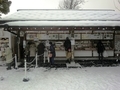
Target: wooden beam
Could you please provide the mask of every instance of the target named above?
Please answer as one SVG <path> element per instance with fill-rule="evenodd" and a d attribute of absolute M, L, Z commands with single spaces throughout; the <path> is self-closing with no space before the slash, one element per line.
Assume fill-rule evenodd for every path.
<path fill-rule="evenodd" d="M 71 31 L 69 30 L 80 31 L 89 30 L 92 31 L 101 30 L 105 31 L 103 30 L 107 31 L 114 30 L 112 31 L 116 30 L 120 30 L 120 27 L 114 27 L 110 26 L 112 27 L 108 26 L 109 27 L 105 26 L 107 27 L 101 26 L 38 26 L 40 27 L 36 26 L 26 26 L 28 27 L 24 26 L 20 26 L 22 27 L 16 26 L 8 26 L 7 29 L 11 31 L 19 31 L 17 30 L 24 31 L 69 31 L 67 30 Z"/>

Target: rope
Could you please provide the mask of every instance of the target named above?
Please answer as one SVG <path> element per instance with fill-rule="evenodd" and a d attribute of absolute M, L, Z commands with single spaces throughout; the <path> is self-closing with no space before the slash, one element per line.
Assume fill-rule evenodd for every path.
<path fill-rule="evenodd" d="M 39 55 L 38 56 L 38 57 L 44 55 L 44 53 Z"/>
<path fill-rule="evenodd" d="M 35 57 L 32 61 L 28 63 L 27 61 L 26 64 L 30 66 L 27 68 L 30 68 L 33 62 L 36 60 L 36 55 Z M 44 55 L 44 52 L 43 54 L 37 55 L 37 57 Z"/>
<path fill-rule="evenodd" d="M 27 64 L 31 64 L 34 62 L 36 58 L 34 58 L 33 61 L 32 61 L 29 63 L 27 61 Z M 38 55 L 38 57 L 43 55 L 44 53 L 40 55 Z"/>
<path fill-rule="evenodd" d="M 33 60 L 34 61 L 29 62 L 31 63 L 26 62 L 27 64 L 31 64 L 35 61 L 35 57 Z"/>

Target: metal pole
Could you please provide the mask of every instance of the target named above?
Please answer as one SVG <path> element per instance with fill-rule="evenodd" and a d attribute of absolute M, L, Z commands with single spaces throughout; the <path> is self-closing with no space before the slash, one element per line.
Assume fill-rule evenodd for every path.
<path fill-rule="evenodd" d="M 47 51 L 48 55 L 47 54 L 48 62 L 49 63 L 50 62 L 49 55 L 49 51 Z"/>
<path fill-rule="evenodd" d="M 117 63 L 119 59 L 119 54 L 117 54 L 117 61 L 116 59 Z"/>
<path fill-rule="evenodd" d="M 26 77 L 26 70 L 27 72 L 26 68 L 27 70 L 26 60 L 25 58 L 25 79 Z"/>
<path fill-rule="evenodd" d="M 15 53 L 15 69 L 18 69 L 17 59 L 17 55 Z"/>
<path fill-rule="evenodd" d="M 38 66 L 38 61 L 37 58 L 38 60 L 37 56 L 37 52 L 36 54 L 36 69 Z"/>
<path fill-rule="evenodd" d="M 74 49 L 75 41 L 74 36 L 74 32 L 73 30 L 71 34 L 72 38 L 71 42 L 72 48 L 72 61 L 74 61 Z"/>
<path fill-rule="evenodd" d="M 26 59 L 24 60 L 25 72 L 25 78 L 22 80 L 25 82 L 29 81 L 29 80 L 26 75 L 27 71 L 27 66 Z"/>
<path fill-rule="evenodd" d="M 72 59 L 74 62 L 74 45 L 72 45 Z"/>
<path fill-rule="evenodd" d="M 44 64 L 45 62 L 45 51 L 44 53 Z"/>

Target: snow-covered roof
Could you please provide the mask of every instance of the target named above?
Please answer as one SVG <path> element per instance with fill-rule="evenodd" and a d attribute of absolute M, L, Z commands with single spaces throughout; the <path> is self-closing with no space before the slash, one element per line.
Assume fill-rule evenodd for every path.
<path fill-rule="evenodd" d="M 98 20 L 107 21 L 105 20 L 112 21 L 120 21 L 120 12 L 116 12 L 113 10 L 107 10 L 109 11 L 105 10 L 66 10 L 54 9 L 50 9 L 46 10 L 42 9 L 43 10 L 18 10 L 17 12 L 3 18 L 0 20 L 18 20 L 22 21 L 20 20 L 26 21 L 24 20 L 31 21 L 55 21 L 53 20 L 62 21 L 83 21 L 87 20 L 91 21 Z"/>
<path fill-rule="evenodd" d="M 5 25 L 6 24 L 10 26 L 120 26 L 120 12 L 117 12 L 113 10 L 96 10 L 98 9 L 94 10 L 68 10 L 52 9 L 46 9 L 48 10 L 43 9 L 41 10 L 18 10 L 17 12 L 5 17 L 0 20 L 1 21 L 6 21 Z"/>

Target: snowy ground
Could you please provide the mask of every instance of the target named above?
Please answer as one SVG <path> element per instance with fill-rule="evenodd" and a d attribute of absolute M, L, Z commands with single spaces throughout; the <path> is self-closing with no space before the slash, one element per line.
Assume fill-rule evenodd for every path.
<path fill-rule="evenodd" d="M 46 71 L 46 68 L 41 67 L 37 68 L 31 68 L 29 72 L 27 72 L 27 78 L 31 79 L 27 82 L 23 82 L 23 78 L 26 78 L 24 72 L 24 68 L 14 69 L 10 70 L 6 70 L 6 67 L 1 66 L 0 69 L 0 77 L 4 77 L 4 80 L 0 80 L 0 90 L 119 90 L 120 88 L 120 66 L 112 67 L 92 67 L 74 68 L 68 68 L 70 69 L 63 67 L 65 68 L 58 68 L 56 71 L 55 68 L 53 68 L 50 70 Z"/>

